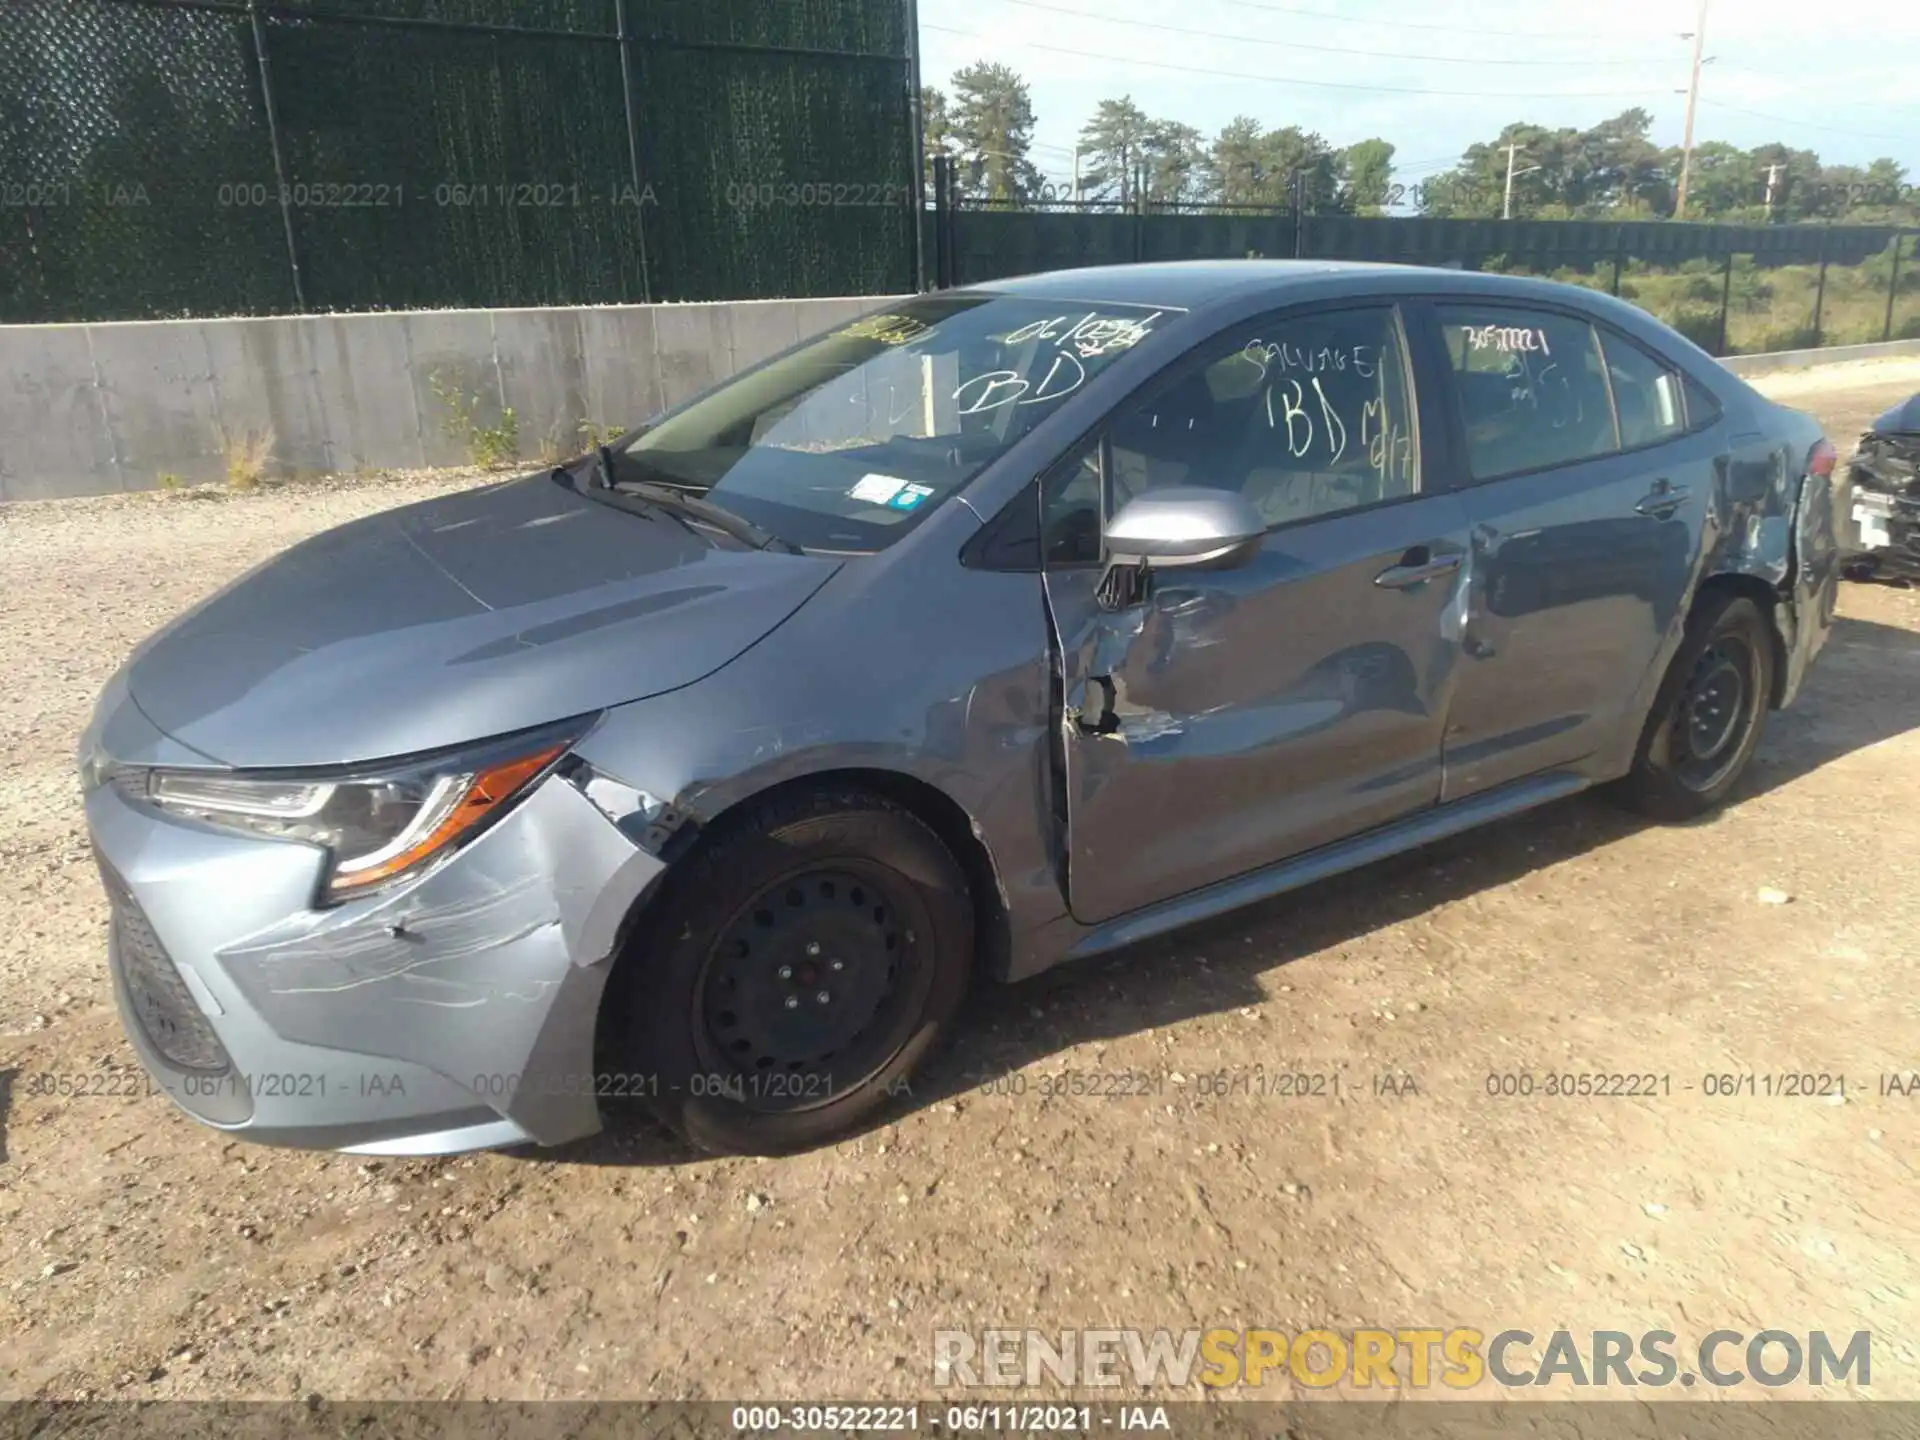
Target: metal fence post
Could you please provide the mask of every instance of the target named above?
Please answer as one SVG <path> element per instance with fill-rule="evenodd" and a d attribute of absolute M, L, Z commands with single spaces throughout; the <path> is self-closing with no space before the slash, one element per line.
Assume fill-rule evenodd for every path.
<path fill-rule="evenodd" d="M 951 288 L 953 280 L 952 207 L 951 184 L 952 158 L 945 152 L 932 157 L 932 182 L 935 211 L 934 228 L 935 253 L 934 284 L 937 289 Z"/>
<path fill-rule="evenodd" d="M 279 193 L 280 205 L 296 309 L 306 311 L 303 280 L 291 209 L 291 194 L 284 157 L 273 87 L 265 21 L 258 0 L 248 0 L 247 8 L 258 61 L 264 111 Z"/>
<path fill-rule="evenodd" d="M 1305 171 L 1295 170 L 1291 178 L 1290 185 L 1294 224 L 1292 258 L 1303 258 L 1305 250 Z"/>
<path fill-rule="evenodd" d="M 1144 219 L 1146 211 L 1146 166 L 1143 161 L 1135 166 L 1134 201 L 1134 220 L 1132 228 L 1132 259 L 1137 263 L 1144 259 Z"/>
<path fill-rule="evenodd" d="M 925 192 L 924 117 L 922 107 L 922 81 L 918 0 L 908 0 L 906 17 L 909 57 L 907 69 L 912 177 L 910 190 L 912 226 L 910 240 L 915 292 L 927 290 L 924 232 Z"/>
<path fill-rule="evenodd" d="M 617 41 L 619 46 L 621 75 L 630 164 L 630 179 L 634 192 L 635 216 L 642 303 L 651 303 L 650 275 L 645 228 L 645 209 L 638 136 L 638 114 L 632 68 L 632 36 L 628 24 L 626 0 L 616 0 Z"/>
<path fill-rule="evenodd" d="M 1812 348 L 1819 348 L 1822 343 L 1822 320 L 1828 265 L 1828 246 L 1831 222 L 1821 228 L 1819 250 L 1819 268 L 1812 324 Z"/>
<path fill-rule="evenodd" d="M 1728 320 L 1730 305 L 1731 284 L 1734 266 L 1735 254 L 1730 244 L 1725 261 L 1715 356 L 1724 357 L 1728 352 Z"/>
<path fill-rule="evenodd" d="M 1891 341 L 1896 298 L 1899 280 L 1901 256 L 1907 237 L 1897 230 L 1894 236 L 1891 273 L 1883 326 L 1883 342 Z"/>
<path fill-rule="evenodd" d="M 1624 225 L 1616 225 L 1615 230 L 1615 242 L 1613 250 L 1610 293 L 1615 297 L 1619 297 L 1625 245 L 1625 232 Z"/>

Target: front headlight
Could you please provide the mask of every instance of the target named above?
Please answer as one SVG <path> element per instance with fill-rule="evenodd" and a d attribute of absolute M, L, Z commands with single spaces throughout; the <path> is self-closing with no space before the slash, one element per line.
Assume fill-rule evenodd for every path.
<path fill-rule="evenodd" d="M 555 766 L 588 729 L 590 722 L 575 721 L 427 757 L 335 771 L 237 772 L 118 768 L 109 777 L 123 794 L 217 828 L 325 847 L 331 856 L 324 896 L 338 901 L 369 892 L 435 861 L 474 837 Z"/>

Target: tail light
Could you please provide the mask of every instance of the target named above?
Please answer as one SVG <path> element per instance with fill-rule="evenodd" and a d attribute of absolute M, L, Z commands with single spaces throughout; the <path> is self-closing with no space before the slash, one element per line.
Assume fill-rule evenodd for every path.
<path fill-rule="evenodd" d="M 1813 446 L 1808 460 L 1807 471 L 1809 475 L 1825 478 L 1831 478 L 1837 465 L 1838 455 L 1836 450 L 1829 440 L 1822 438 Z"/>

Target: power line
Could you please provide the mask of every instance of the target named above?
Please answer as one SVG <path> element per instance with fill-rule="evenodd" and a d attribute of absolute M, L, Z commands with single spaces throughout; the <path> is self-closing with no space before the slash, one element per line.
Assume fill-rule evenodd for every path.
<path fill-rule="evenodd" d="M 1243 8 L 1269 11 L 1341 23 L 1362 24 L 1375 28 L 1409 29 L 1439 31 L 1455 34 L 1463 33 L 1463 26 L 1376 17 L 1362 17 L 1301 8 L 1258 0 L 1232 0 Z M 1524 31 L 1476 28 L 1469 33 L 1482 36 L 1572 41 L 1617 40 L 1630 37 L 1636 33 L 1653 38 L 1666 38 L 1666 31 L 1624 32 L 1612 31 Z"/>
<path fill-rule="evenodd" d="M 1664 62 L 1654 58 L 1544 59 L 1532 60 L 1478 57 L 1459 57 L 1382 51 L 1317 44 L 1290 38 L 1280 39 L 1131 19 L 1049 3 L 1045 0 L 1001 0 L 1027 9 L 1047 11 L 1097 21 L 1207 38 L 1334 54 L 1438 63 L 1517 66 L 1642 66 Z"/>
<path fill-rule="evenodd" d="M 1859 137 L 1886 140 L 1898 143 L 1910 142 L 1912 135 L 1897 136 L 1880 132 L 1863 131 L 1851 126 L 1824 125 L 1804 118 L 1788 118 L 1751 110 L 1702 96 L 1699 103 L 1714 108 L 1765 120 L 1795 128 L 1809 128 Z"/>
<path fill-rule="evenodd" d="M 1268 74 L 1232 71 L 1105 54 L 1024 39 L 1013 42 L 1028 48 L 1088 58 L 1123 66 L 1140 66 L 1215 77 L 1251 80 L 1269 84 L 1373 93 L 1487 99 L 1544 99 L 1649 98 L 1654 92 L 1645 89 L 1601 92 L 1564 91 L 1524 92 L 1472 90 L 1452 90 L 1309 80 Z M 1006 44 L 1005 37 L 988 37 L 976 32 L 923 21 L 921 27 Z"/>

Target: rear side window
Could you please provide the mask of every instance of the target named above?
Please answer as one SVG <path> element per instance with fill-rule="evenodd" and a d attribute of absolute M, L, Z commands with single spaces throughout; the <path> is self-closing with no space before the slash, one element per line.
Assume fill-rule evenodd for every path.
<path fill-rule="evenodd" d="M 1722 407 L 1715 397 L 1701 383 L 1689 376 L 1684 376 L 1683 384 L 1688 428 L 1692 430 L 1702 429 L 1718 420 L 1722 413 Z"/>
<path fill-rule="evenodd" d="M 1679 375 L 1618 334 L 1602 334 L 1601 341 L 1612 389 L 1623 449 L 1632 449 L 1657 443 L 1684 434 L 1687 425 Z"/>
<path fill-rule="evenodd" d="M 1437 307 L 1452 372 L 1473 475 L 1482 480 L 1539 470 L 1615 453 L 1620 449 L 1598 337 L 1590 324 L 1573 317 L 1518 307 L 1445 305 Z"/>

